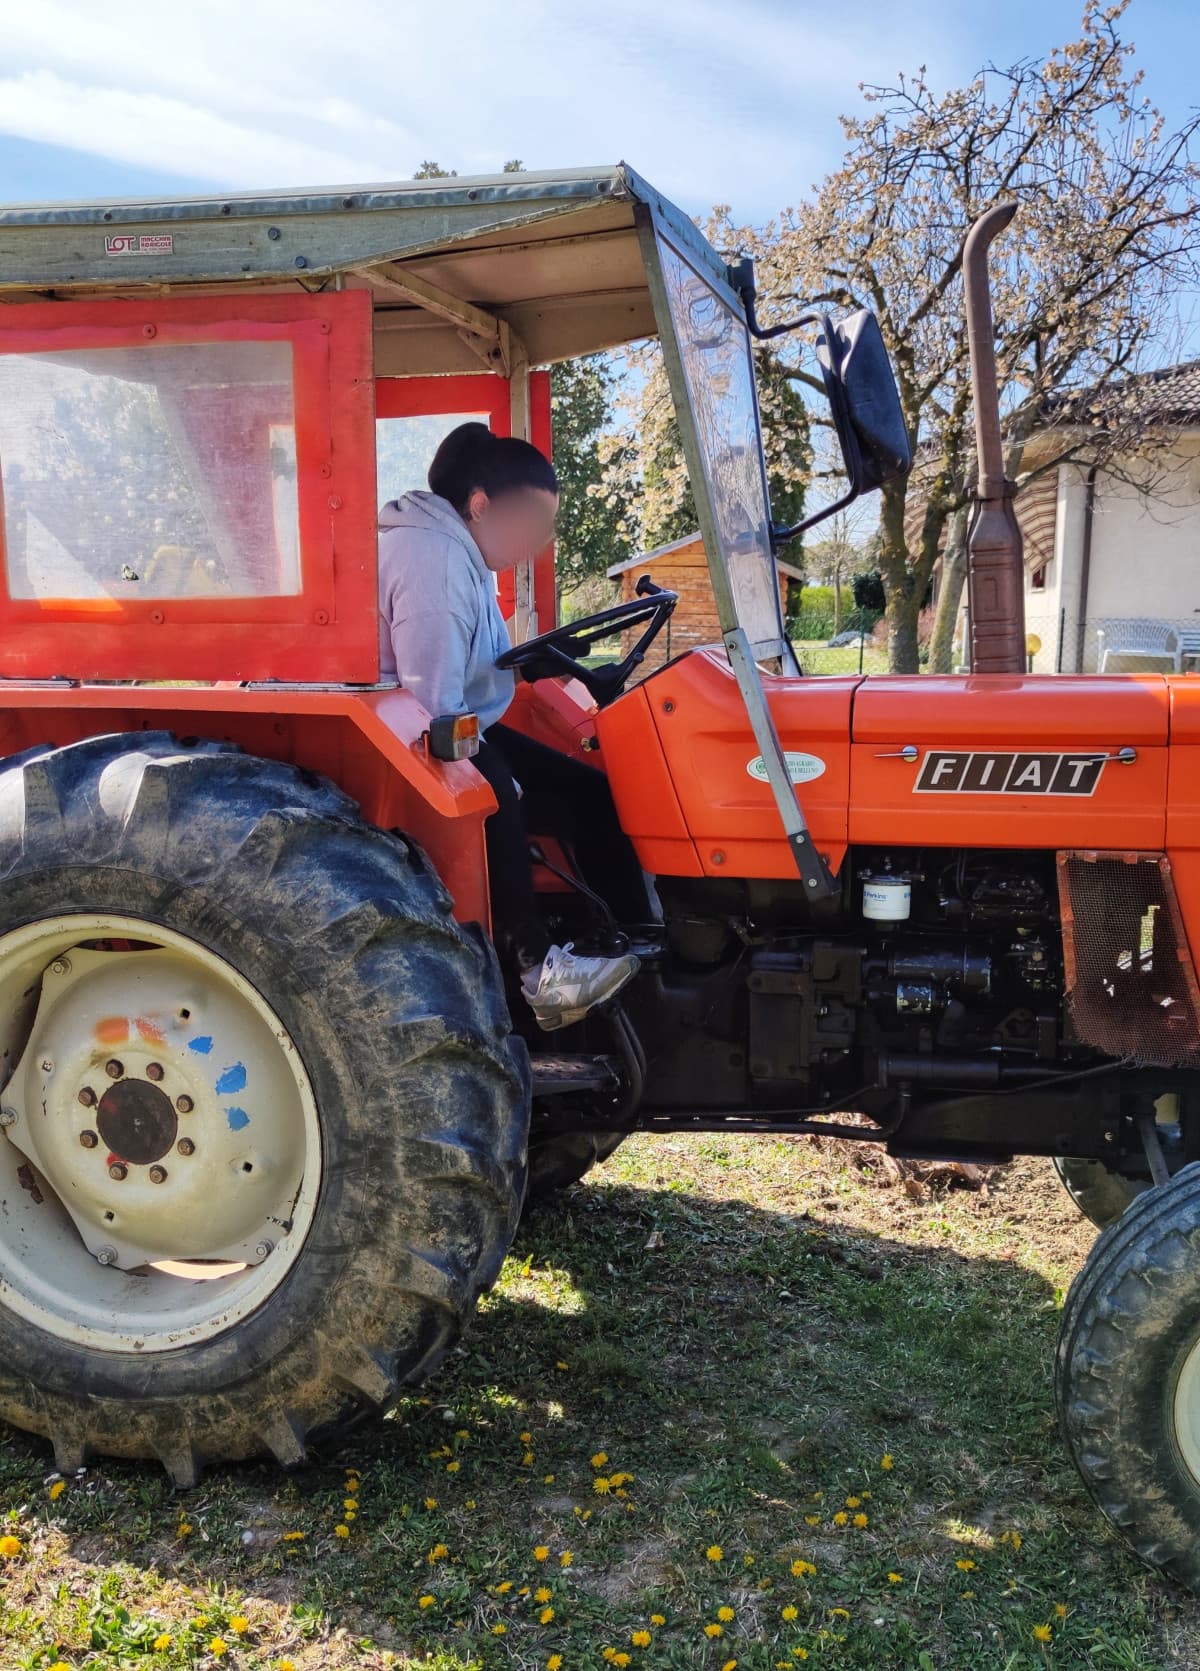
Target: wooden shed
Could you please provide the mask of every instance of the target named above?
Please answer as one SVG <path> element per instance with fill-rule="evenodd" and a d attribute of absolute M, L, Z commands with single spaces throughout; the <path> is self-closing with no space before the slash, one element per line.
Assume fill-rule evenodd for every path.
<path fill-rule="evenodd" d="M 671 658 L 699 645 L 720 643 L 721 635 L 701 534 L 694 532 L 608 569 L 608 578 L 620 583 L 619 601 L 628 601 L 636 597 L 636 585 L 645 573 L 659 586 L 679 593 L 679 602 L 667 627 L 652 647 L 637 678 L 655 670 Z M 803 571 L 776 558 L 782 603 L 786 613 L 789 588 L 804 586 Z"/>

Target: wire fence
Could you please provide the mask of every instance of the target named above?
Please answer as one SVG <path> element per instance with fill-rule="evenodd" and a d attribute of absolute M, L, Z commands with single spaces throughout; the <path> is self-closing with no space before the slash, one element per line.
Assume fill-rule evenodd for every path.
<path fill-rule="evenodd" d="M 1027 671 L 1043 673 L 1131 672 L 1200 673 L 1200 612 L 1172 618 L 1096 616 L 1079 621 L 1062 612 L 1026 610 Z M 875 610 L 851 610 L 844 615 L 837 632 L 820 630 L 832 624 L 822 619 L 789 618 L 789 631 L 800 664 L 807 675 L 888 672 L 886 624 Z M 954 671 L 965 671 L 965 619 L 960 619 L 953 657 Z M 927 669 L 927 629 L 920 647 L 921 669 Z"/>

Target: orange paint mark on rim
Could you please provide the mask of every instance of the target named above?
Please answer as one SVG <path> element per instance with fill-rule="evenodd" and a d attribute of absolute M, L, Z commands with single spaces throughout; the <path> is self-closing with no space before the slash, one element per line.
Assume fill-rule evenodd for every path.
<path fill-rule="evenodd" d="M 99 1042 L 108 1045 L 126 1042 L 129 1032 L 128 1018 L 121 1016 L 111 1016 L 99 1019 L 94 1025 L 94 1034 Z"/>
<path fill-rule="evenodd" d="M 136 1028 L 141 1037 L 150 1042 L 162 1044 L 165 1040 L 163 1029 L 159 1023 L 148 1017 L 140 1016 L 135 1019 Z"/>

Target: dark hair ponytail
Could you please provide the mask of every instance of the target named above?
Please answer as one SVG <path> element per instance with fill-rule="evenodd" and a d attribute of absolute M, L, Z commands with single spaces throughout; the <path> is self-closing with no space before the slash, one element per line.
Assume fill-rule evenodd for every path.
<path fill-rule="evenodd" d="M 496 437 L 484 423 L 473 421 L 458 425 L 442 440 L 429 467 L 428 482 L 431 491 L 450 502 L 464 518 L 471 492 L 481 488 L 492 498 L 517 489 L 529 487 L 558 493 L 558 481 L 554 468 L 538 448 L 520 438 Z"/>

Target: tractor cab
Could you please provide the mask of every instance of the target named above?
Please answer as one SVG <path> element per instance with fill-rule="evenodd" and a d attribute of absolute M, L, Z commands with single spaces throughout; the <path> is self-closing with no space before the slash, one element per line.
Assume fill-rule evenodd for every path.
<path fill-rule="evenodd" d="M 800 529 L 776 529 L 770 516 L 751 349 L 757 327 L 751 264 L 726 262 L 679 211 L 623 163 L 612 169 L 424 180 L 396 185 L 166 201 L 0 209 L 0 677 L 12 682 L 192 681 L 216 685 L 380 688 L 376 589 L 376 506 L 418 484 L 441 435 L 469 416 L 550 449 L 550 363 L 657 334 L 662 341 L 729 663 L 795 863 L 818 895 L 833 887 L 811 845 L 764 692 L 762 670 L 796 674 L 774 577 L 773 551 Z M 821 360 L 856 493 L 908 462 L 885 354 L 867 314 L 840 328 L 822 320 Z M 513 661 L 532 674 L 572 672 L 599 639 L 634 625 L 642 648 L 667 619 L 671 601 L 650 596 L 565 631 L 556 627 L 552 550 L 504 580 L 500 599 L 516 640 Z M 600 705 L 619 695 L 634 658 L 586 682 Z"/>

